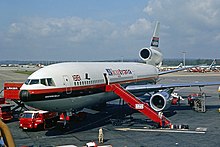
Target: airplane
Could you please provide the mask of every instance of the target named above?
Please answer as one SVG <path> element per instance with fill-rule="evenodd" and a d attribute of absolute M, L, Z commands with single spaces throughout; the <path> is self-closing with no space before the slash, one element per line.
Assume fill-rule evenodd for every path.
<path fill-rule="evenodd" d="M 118 84 L 127 91 L 138 97 L 144 96 L 146 93 L 153 92 L 150 98 L 150 106 L 154 111 L 159 112 L 169 108 L 171 103 L 171 92 L 177 87 L 185 87 L 198 86 L 200 87 L 208 85 L 220 85 L 220 82 L 210 83 L 188 83 L 164 85 L 156 84 L 160 75 L 166 74 L 184 69 L 177 69 L 170 71 L 164 71 L 160 72 L 157 67 L 162 65 L 163 56 L 159 47 L 159 33 L 160 23 L 157 21 L 153 34 L 149 48 L 145 47 L 140 50 L 139 55 L 142 60 L 147 63 L 123 62 L 67 62 L 54 64 L 41 68 L 30 75 L 20 89 L 20 99 L 27 105 L 43 110 L 59 112 L 74 113 L 81 110 L 98 104 L 102 104 L 119 98 L 120 97 L 111 91 L 109 92 L 105 90 L 107 85 L 114 84 Z"/>
<path fill-rule="evenodd" d="M 215 72 L 219 71 L 217 67 L 216 69 L 216 59 L 213 59 L 212 63 L 209 65 L 200 65 L 195 67 L 189 68 L 188 67 L 187 71 L 192 72 L 197 72 L 204 73 L 206 72 L 217 71 Z"/>
<path fill-rule="evenodd" d="M 175 69 L 183 68 L 183 66 L 182 61 L 179 65 L 175 66 L 163 66 L 159 67 L 160 71 L 174 70 Z"/>

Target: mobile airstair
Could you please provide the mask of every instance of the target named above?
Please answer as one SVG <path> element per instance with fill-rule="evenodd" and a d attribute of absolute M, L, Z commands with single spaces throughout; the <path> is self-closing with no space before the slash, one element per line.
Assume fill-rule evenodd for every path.
<path fill-rule="evenodd" d="M 137 110 L 149 118 L 156 123 L 160 125 L 160 127 L 168 127 L 170 128 L 172 124 L 171 123 L 161 112 L 157 112 L 152 109 L 149 105 L 148 103 L 143 102 L 139 99 L 137 98 L 132 94 L 126 90 L 119 84 L 108 84 L 110 85 L 106 85 L 106 92 L 113 92 L 121 98 L 126 102 L 127 102 L 130 107 L 136 110 Z"/>

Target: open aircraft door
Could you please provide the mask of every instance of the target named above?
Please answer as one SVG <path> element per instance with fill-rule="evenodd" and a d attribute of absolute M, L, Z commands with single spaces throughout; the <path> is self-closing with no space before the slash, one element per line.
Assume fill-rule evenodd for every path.
<path fill-rule="evenodd" d="M 105 83 L 107 84 L 105 85 L 109 85 L 109 81 L 110 83 L 109 78 L 107 73 L 103 73 Z"/>
<path fill-rule="evenodd" d="M 72 92 L 71 82 L 68 76 L 66 75 L 63 76 L 64 84 L 66 87 L 66 94 L 71 94 Z"/>

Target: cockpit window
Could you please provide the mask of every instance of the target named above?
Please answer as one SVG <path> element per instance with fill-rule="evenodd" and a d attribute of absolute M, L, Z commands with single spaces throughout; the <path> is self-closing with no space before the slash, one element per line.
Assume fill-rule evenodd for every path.
<path fill-rule="evenodd" d="M 47 86 L 46 79 L 41 79 L 40 82 L 42 84 L 46 86 Z"/>
<path fill-rule="evenodd" d="M 41 82 L 40 83 L 46 86 L 55 86 L 55 84 L 52 78 L 48 78 L 44 79 L 40 79 Z"/>
<path fill-rule="evenodd" d="M 44 79 L 27 79 L 25 82 L 26 85 L 41 84 L 47 86 L 55 86 L 55 84 L 52 78 L 46 78 Z"/>
<path fill-rule="evenodd" d="M 25 82 L 26 86 L 27 85 L 39 84 L 39 79 L 27 79 Z"/>
<path fill-rule="evenodd" d="M 27 79 L 25 82 L 26 85 L 29 85 L 30 79 Z"/>
<path fill-rule="evenodd" d="M 35 84 L 39 84 L 39 79 L 32 79 L 29 84 L 31 85 Z"/>
<path fill-rule="evenodd" d="M 53 80 L 51 79 L 53 78 L 49 78 L 47 79 L 48 85 L 49 86 L 55 86 L 55 84 Z"/>
<path fill-rule="evenodd" d="M 25 82 L 26 86 L 27 85 L 39 84 L 39 79 L 27 79 Z"/>

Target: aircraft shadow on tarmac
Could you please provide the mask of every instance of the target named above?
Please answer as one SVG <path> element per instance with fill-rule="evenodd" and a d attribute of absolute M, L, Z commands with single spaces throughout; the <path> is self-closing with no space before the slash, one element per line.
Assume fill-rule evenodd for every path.
<path fill-rule="evenodd" d="M 68 134 L 78 132 L 89 130 L 96 128 L 98 128 L 108 124 L 112 123 L 113 126 L 125 125 L 130 126 L 137 124 L 143 124 L 152 125 L 153 122 L 150 119 L 146 118 L 140 118 L 134 119 L 132 116 L 133 113 L 140 113 L 132 109 L 127 105 L 123 105 L 121 106 L 113 104 L 107 104 L 106 108 L 105 108 L 101 111 L 95 114 L 87 114 L 87 116 L 85 120 L 81 121 L 74 120 L 69 122 L 68 127 L 64 129 L 59 127 L 56 127 L 48 130 L 45 135 L 48 136 L 52 136 Z"/>
<path fill-rule="evenodd" d="M 57 127 L 48 130 L 45 135 L 48 136 L 54 136 L 68 134 L 85 131 L 104 126 L 108 124 L 112 124 L 114 126 L 122 126 L 126 127 L 138 125 L 144 125 L 155 126 L 156 124 L 152 121 L 146 117 L 147 118 L 134 118 L 133 119 L 132 114 L 136 113 L 140 113 L 139 112 L 131 108 L 128 105 L 108 104 L 107 103 L 106 107 L 97 113 L 93 114 L 92 113 L 88 113 L 85 120 L 81 121 L 75 120 L 70 121 L 67 128 Z M 171 106 L 169 110 L 165 111 L 163 113 L 166 117 L 170 117 L 176 114 L 178 110 L 192 110 L 193 112 L 193 108 L 187 105 L 174 105 L 176 106 Z M 219 105 L 211 105 L 213 106 L 208 106 L 205 108 L 210 109 L 214 109 L 219 108 Z"/>

